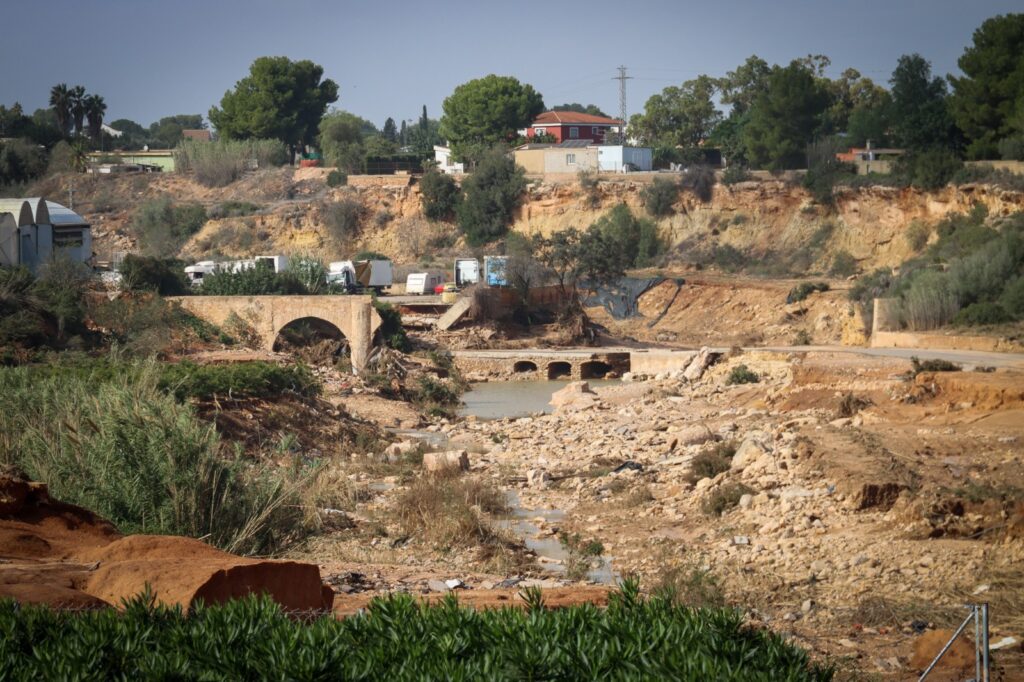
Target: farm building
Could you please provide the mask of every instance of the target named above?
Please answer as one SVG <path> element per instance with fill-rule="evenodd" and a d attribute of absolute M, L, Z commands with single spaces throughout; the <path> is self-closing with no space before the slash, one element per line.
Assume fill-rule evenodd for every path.
<path fill-rule="evenodd" d="M 567 111 L 549 111 L 541 114 L 525 129 L 518 132 L 526 137 L 534 137 L 548 135 L 553 136 L 556 143 L 572 140 L 586 140 L 599 143 L 604 141 L 607 132 L 618 132 L 622 124 L 621 120 L 583 113 Z"/>
<path fill-rule="evenodd" d="M 39 198 L 24 199 L 0 199 L 0 266 L 24 266 L 35 272 L 40 266 L 64 256 L 72 261 L 86 263 L 90 261 L 92 254 L 91 228 L 83 217 L 62 205 Z"/>
<path fill-rule="evenodd" d="M 515 162 L 531 174 L 560 173 L 575 173 L 581 171 L 617 172 L 638 171 L 650 171 L 652 167 L 652 150 L 648 148 L 596 144 L 586 140 L 572 140 L 557 144 L 544 144 L 532 143 L 521 146 L 515 150 Z"/>

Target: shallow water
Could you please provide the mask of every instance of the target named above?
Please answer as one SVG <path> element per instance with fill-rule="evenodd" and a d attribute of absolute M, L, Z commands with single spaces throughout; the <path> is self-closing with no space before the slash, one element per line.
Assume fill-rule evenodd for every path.
<path fill-rule="evenodd" d="M 523 539 L 526 546 L 538 555 L 538 562 L 545 570 L 557 574 L 564 573 L 565 567 L 563 562 L 568 559 L 568 553 L 556 535 L 540 538 L 536 537 L 541 529 L 531 521 L 539 517 L 543 518 L 548 525 L 555 524 L 563 519 L 566 514 L 561 510 L 536 510 L 524 509 L 515 491 L 506 491 L 507 503 L 512 512 L 507 516 L 495 522 L 499 528 L 508 529 Z M 621 576 L 611 568 L 611 556 L 600 556 L 600 564 L 588 572 L 588 579 L 603 584 L 615 584 Z M 544 562 L 543 558 L 553 559 L 561 563 Z"/>
<path fill-rule="evenodd" d="M 502 381 L 475 383 L 462 397 L 464 405 L 459 411 L 460 416 L 473 415 L 481 419 L 499 419 L 505 417 L 514 418 L 528 416 L 535 413 L 549 413 L 553 410 L 549 403 L 553 393 L 563 388 L 570 382 L 566 380 L 542 380 L 540 381 Z M 587 380 L 592 388 L 619 384 L 619 380 Z"/>

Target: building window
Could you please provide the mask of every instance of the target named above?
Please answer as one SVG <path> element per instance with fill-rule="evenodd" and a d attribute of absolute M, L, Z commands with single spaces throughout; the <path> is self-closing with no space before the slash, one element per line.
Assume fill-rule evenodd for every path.
<path fill-rule="evenodd" d="M 53 246 L 56 248 L 76 248 L 84 246 L 83 230 L 55 230 L 53 234 Z"/>
<path fill-rule="evenodd" d="M 579 127 L 570 127 L 569 131 L 569 135 L 570 139 L 579 139 Z"/>
<path fill-rule="evenodd" d="M 571 153 L 566 155 L 566 164 L 569 165 L 575 165 L 576 163 L 575 154 Z"/>
<path fill-rule="evenodd" d="M 546 134 L 546 128 L 535 128 L 534 131 L 535 136 L 542 136 Z"/>
<path fill-rule="evenodd" d="M 591 131 L 592 135 L 596 135 L 595 136 L 599 134 L 599 128 L 595 126 L 596 127 L 592 127 Z"/>

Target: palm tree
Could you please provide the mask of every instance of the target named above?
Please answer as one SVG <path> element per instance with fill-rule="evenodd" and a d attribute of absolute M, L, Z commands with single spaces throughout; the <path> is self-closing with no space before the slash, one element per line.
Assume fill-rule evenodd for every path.
<path fill-rule="evenodd" d="M 101 133 L 104 114 L 107 108 L 102 96 L 93 94 L 86 97 L 84 103 L 85 109 L 85 113 L 88 123 L 89 136 L 95 141 L 99 142 Z"/>
<path fill-rule="evenodd" d="M 83 127 L 86 112 L 85 105 L 86 91 L 83 86 L 78 85 L 71 89 L 70 94 L 70 108 L 74 123 L 75 135 L 81 135 Z"/>
<path fill-rule="evenodd" d="M 58 125 L 62 135 L 67 136 L 69 133 L 69 127 L 71 119 L 71 109 L 70 92 L 66 84 L 62 83 L 52 87 L 50 95 L 49 103 L 56 113 Z"/>

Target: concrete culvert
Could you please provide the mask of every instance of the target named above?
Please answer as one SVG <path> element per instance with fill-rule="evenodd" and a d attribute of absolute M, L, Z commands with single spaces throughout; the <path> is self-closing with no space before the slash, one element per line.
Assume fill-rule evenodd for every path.
<path fill-rule="evenodd" d="M 514 373 L 521 373 L 534 372 L 538 370 L 536 363 L 529 361 L 518 361 L 514 363 L 513 370 Z"/>
<path fill-rule="evenodd" d="M 580 368 L 581 374 L 581 379 L 599 379 L 603 378 L 614 369 L 612 365 L 601 361 L 590 361 L 582 363 Z"/>
<path fill-rule="evenodd" d="M 279 331 L 274 344 L 274 350 L 278 351 L 290 348 L 300 348 L 320 345 L 325 341 L 331 341 L 340 347 L 341 352 L 347 354 L 348 345 L 344 335 L 338 327 L 324 319 L 313 317 L 305 317 L 294 320 L 286 325 Z"/>
<path fill-rule="evenodd" d="M 547 370 L 548 379 L 569 378 L 572 374 L 572 365 L 568 362 L 559 361 L 559 362 L 548 363 Z"/>

